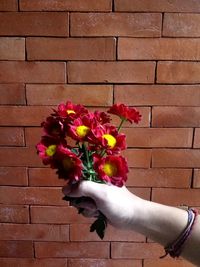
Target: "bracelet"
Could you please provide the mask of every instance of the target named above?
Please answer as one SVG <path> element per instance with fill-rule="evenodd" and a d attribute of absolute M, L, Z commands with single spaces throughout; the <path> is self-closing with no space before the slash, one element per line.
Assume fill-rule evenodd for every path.
<path fill-rule="evenodd" d="M 166 247 L 165 248 L 165 252 L 167 253 L 159 258 L 163 258 L 165 257 L 169 254 L 170 256 L 174 258 L 179 257 L 184 247 L 184 245 L 191 233 L 195 222 L 198 214 L 198 211 L 195 209 L 189 209 L 187 210 L 188 214 L 188 222 L 186 227 L 176 240 Z"/>

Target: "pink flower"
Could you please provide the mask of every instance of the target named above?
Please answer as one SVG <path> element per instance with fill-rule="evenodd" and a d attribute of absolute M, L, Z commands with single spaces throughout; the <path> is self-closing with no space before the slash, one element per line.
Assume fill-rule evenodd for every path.
<path fill-rule="evenodd" d="M 114 104 L 108 111 L 108 113 L 114 114 L 118 116 L 123 120 L 128 120 L 131 124 L 134 120 L 135 123 L 138 123 L 141 119 L 141 114 L 136 109 L 128 107 L 123 104 Z"/>
<path fill-rule="evenodd" d="M 111 155 L 103 158 L 98 157 L 100 156 L 94 156 L 94 168 L 97 174 L 98 174 L 98 178 L 106 182 L 111 183 L 114 185 L 121 187 L 123 186 L 127 179 L 128 168 L 126 160 L 121 156 L 115 156 Z"/>

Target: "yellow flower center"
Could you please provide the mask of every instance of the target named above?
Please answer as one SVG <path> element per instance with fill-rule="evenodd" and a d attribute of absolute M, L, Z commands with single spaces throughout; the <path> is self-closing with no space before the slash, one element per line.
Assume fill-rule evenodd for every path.
<path fill-rule="evenodd" d="M 66 110 L 66 112 L 68 115 L 71 114 L 75 114 L 75 111 L 73 110 Z"/>
<path fill-rule="evenodd" d="M 108 175 L 110 177 L 115 176 L 117 173 L 117 167 L 114 165 L 108 162 L 103 165 L 103 170 L 107 176 Z"/>
<path fill-rule="evenodd" d="M 76 130 L 77 135 L 81 138 L 83 138 L 89 133 L 90 129 L 90 128 L 84 125 L 81 125 L 77 127 Z"/>
<path fill-rule="evenodd" d="M 69 157 L 65 157 L 67 158 L 63 159 L 62 164 L 63 162 L 63 166 L 65 170 L 69 170 L 73 168 L 74 166 L 74 161 Z"/>
<path fill-rule="evenodd" d="M 107 140 L 108 144 L 108 145 L 110 148 L 114 148 L 116 144 L 116 138 L 109 134 L 104 134 L 103 137 L 104 138 Z"/>
<path fill-rule="evenodd" d="M 49 156 L 53 156 L 55 154 L 56 150 L 56 145 L 52 145 L 48 146 L 48 148 L 46 150 L 46 154 Z"/>

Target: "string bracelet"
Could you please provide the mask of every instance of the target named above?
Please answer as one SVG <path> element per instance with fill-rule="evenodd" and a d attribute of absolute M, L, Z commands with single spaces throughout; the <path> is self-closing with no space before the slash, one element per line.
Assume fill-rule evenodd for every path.
<path fill-rule="evenodd" d="M 160 258 L 164 258 L 165 257 L 169 254 L 170 256 L 174 258 L 179 257 L 184 247 L 184 245 L 191 233 L 195 222 L 198 214 L 198 211 L 195 209 L 191 208 L 187 210 L 188 214 L 188 220 L 186 228 L 183 231 L 178 237 L 177 239 L 167 246 L 166 245 L 165 250 L 166 254 L 160 257 Z"/>

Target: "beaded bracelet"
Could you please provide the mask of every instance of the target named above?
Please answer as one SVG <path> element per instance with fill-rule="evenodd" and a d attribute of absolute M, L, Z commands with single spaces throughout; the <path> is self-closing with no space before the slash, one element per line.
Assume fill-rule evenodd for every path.
<path fill-rule="evenodd" d="M 174 258 L 179 257 L 183 249 L 185 243 L 191 233 L 195 222 L 198 214 L 198 211 L 194 209 L 189 209 L 187 210 L 188 214 L 188 222 L 186 227 L 176 240 L 166 247 L 165 246 L 165 250 L 166 254 L 165 255 L 160 257 L 160 258 L 164 258 L 165 257 L 169 254 L 170 256 Z"/>

